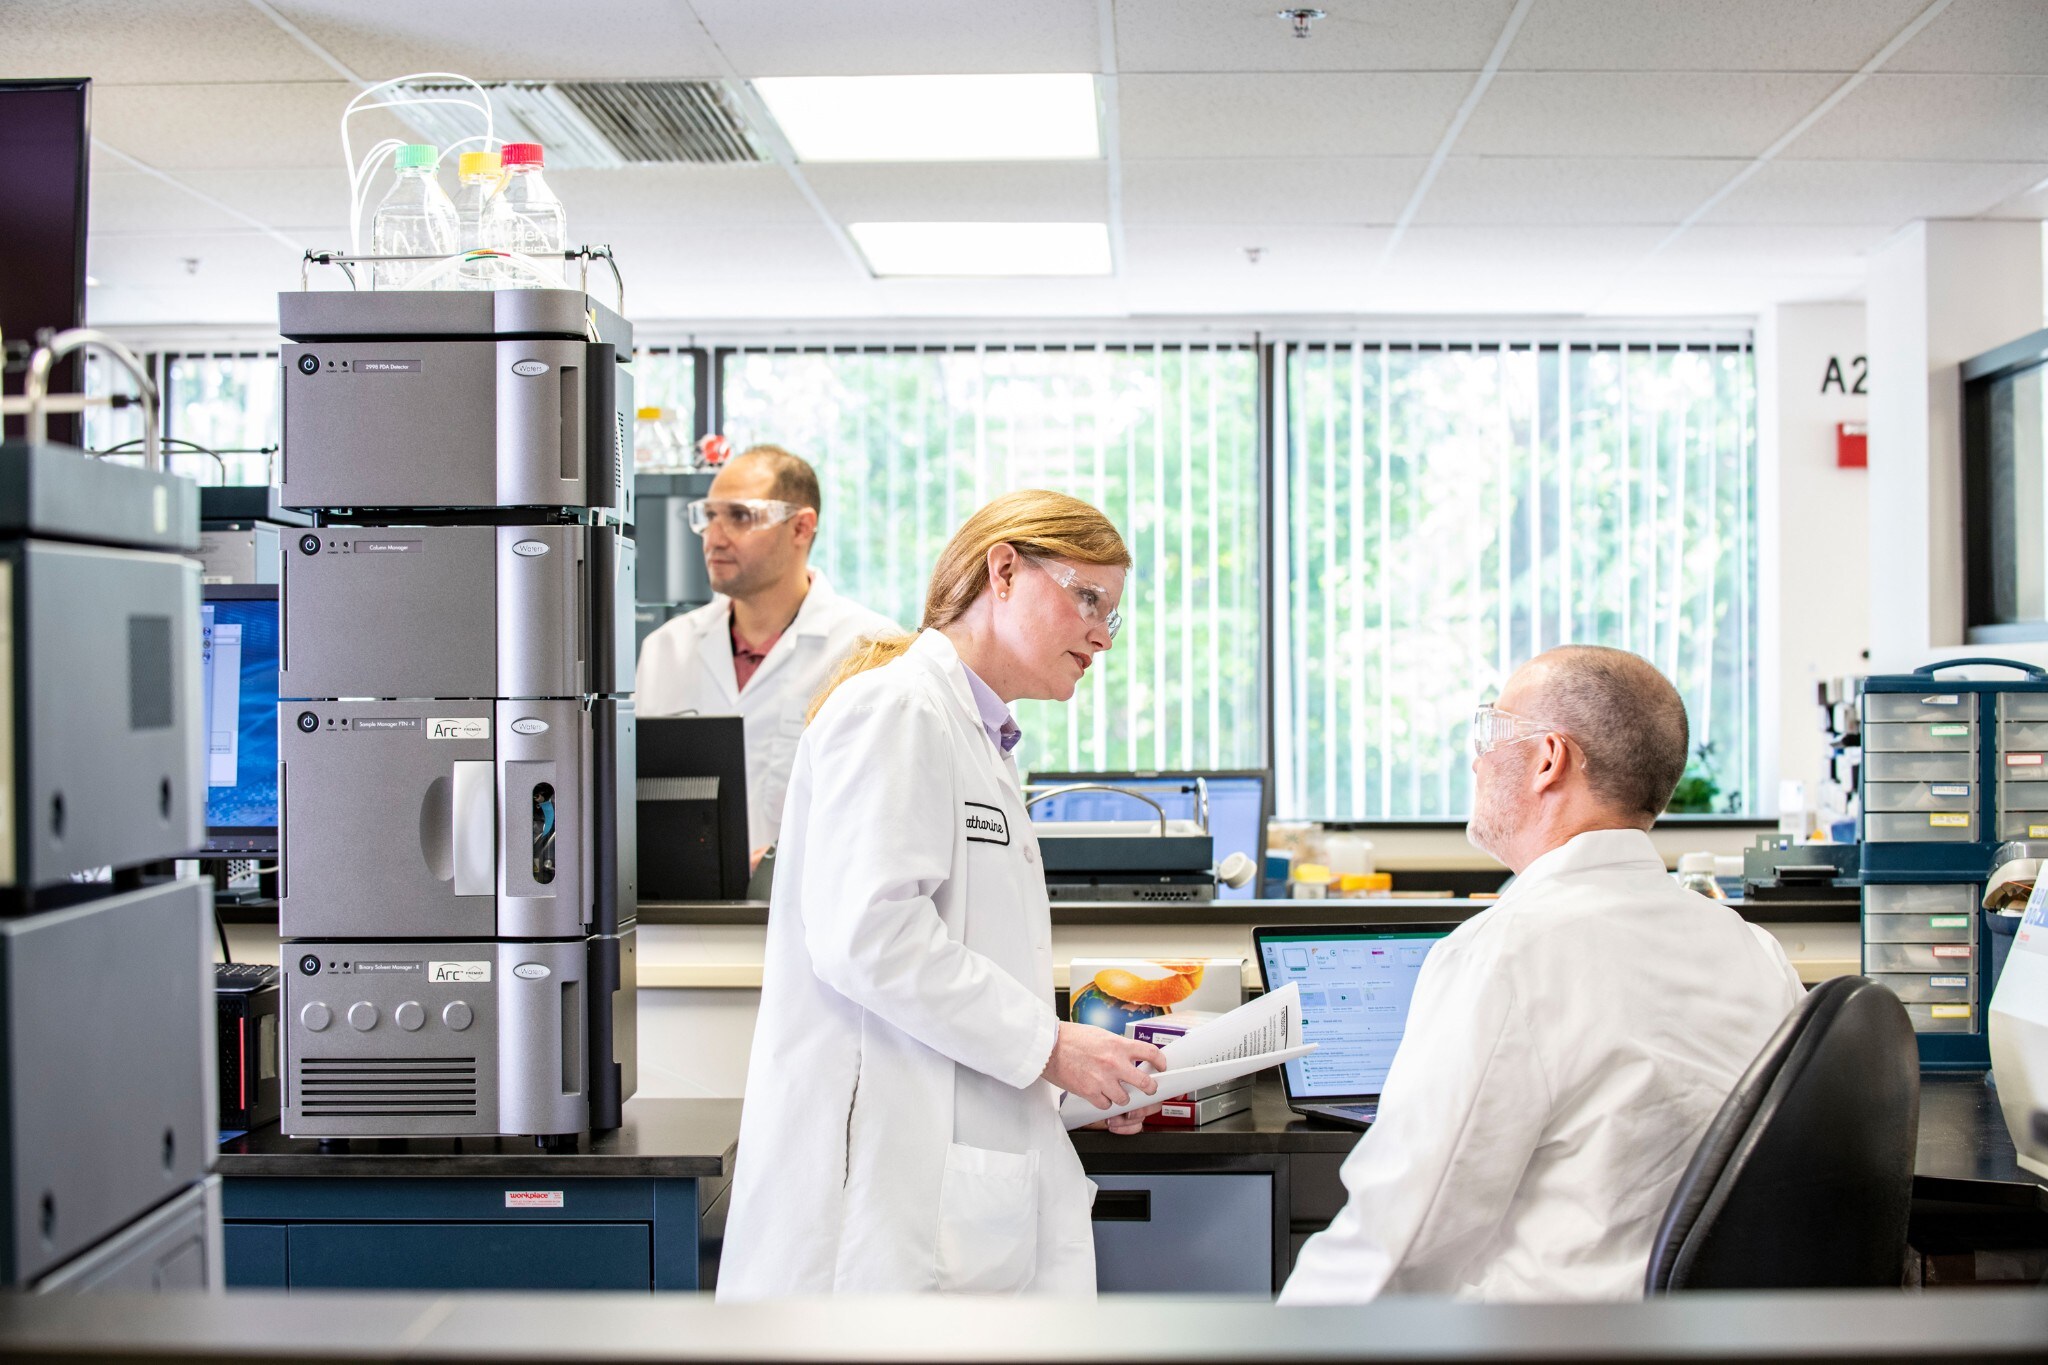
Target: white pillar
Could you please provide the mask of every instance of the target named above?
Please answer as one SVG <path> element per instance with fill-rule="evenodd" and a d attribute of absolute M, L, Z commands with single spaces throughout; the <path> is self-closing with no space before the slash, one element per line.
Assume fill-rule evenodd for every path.
<path fill-rule="evenodd" d="M 1859 303 L 1778 304 L 1759 318 L 1755 358 L 1758 384 L 1759 666 L 1763 723 L 1759 738 L 1762 809 L 1774 809 L 1780 778 L 1803 782 L 1809 804 L 1816 799 L 1826 769 L 1816 688 L 1825 678 L 1865 674 L 1869 617 L 1863 606 L 1869 571 L 1868 471 L 1837 467 L 1837 424 L 1866 422 L 1868 399 L 1859 391 L 1867 364 L 1865 307 Z"/>
<path fill-rule="evenodd" d="M 1870 476 L 1870 639 L 1872 672 L 1895 672 L 1975 651 L 1964 648 L 1960 362 L 2043 327 L 2043 240 L 2041 223 L 2029 221 L 1924 221 L 1910 225 L 1872 256 L 1868 279 Z M 1999 653 L 2048 663 L 2048 647 L 2000 647 Z"/>

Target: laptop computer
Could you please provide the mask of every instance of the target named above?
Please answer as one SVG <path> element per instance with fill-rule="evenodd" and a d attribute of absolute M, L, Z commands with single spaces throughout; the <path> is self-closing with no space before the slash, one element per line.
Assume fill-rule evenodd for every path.
<path fill-rule="evenodd" d="M 1300 987 L 1303 1040 L 1319 1044 L 1316 1051 L 1283 1065 L 1282 1078 L 1290 1109 L 1303 1116 L 1363 1129 L 1374 1121 L 1384 1080 L 1404 1033 L 1415 984 L 1428 951 L 1457 926 L 1450 924 L 1392 924 L 1369 926 L 1326 926 L 1255 929 L 1255 950 L 1264 988 L 1270 992 L 1292 981 Z"/>

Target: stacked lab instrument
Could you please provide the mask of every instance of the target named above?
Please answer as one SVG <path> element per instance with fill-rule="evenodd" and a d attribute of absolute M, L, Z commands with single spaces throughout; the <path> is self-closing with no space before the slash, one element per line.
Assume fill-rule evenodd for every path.
<path fill-rule="evenodd" d="M 1997 847 L 2008 839 L 2048 838 L 2048 671 L 2003 659 L 1958 659 L 1900 674 L 1865 679 L 1862 697 L 1862 849 L 1864 973 L 1899 994 L 1917 1031 L 1923 1065 L 1930 1069 L 1982 1069 L 1989 1065 L 1986 1012 L 1992 987 L 1982 901 Z M 1969 664 L 2016 670 L 2019 678 L 1984 680 L 1940 679 L 1939 673 Z"/>
<path fill-rule="evenodd" d="M 197 495 L 192 483 L 159 470 L 152 435 L 150 469 L 102 461 L 41 439 L 43 390 L 51 359 L 81 345 L 100 345 L 150 387 L 140 361 L 89 333 L 62 333 L 31 362 L 28 440 L 0 445 L 0 779 L 0 1287 L 41 1291 L 215 1289 L 221 1286 L 219 1179 L 208 1175 L 217 1141 L 209 883 L 158 875 L 203 839 L 204 797 L 199 592 Z"/>
<path fill-rule="evenodd" d="M 278 502 L 315 517 L 281 555 L 280 790 L 284 1070 L 283 1131 L 314 1138 L 500 1135 L 555 1139 L 616 1127 L 633 1088 L 635 915 L 633 659 L 629 324 L 578 290 L 288 293 L 280 297 L 285 412 Z"/>

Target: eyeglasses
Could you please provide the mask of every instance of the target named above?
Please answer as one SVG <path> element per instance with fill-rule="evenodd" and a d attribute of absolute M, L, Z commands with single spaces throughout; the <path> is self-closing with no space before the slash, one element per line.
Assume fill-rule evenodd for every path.
<path fill-rule="evenodd" d="M 743 534 L 780 524 L 805 509 L 798 504 L 774 499 L 698 499 L 686 504 L 687 521 L 692 530 L 701 536 L 714 521 L 721 522 L 730 534 Z"/>
<path fill-rule="evenodd" d="M 1473 716 L 1471 728 L 1471 743 L 1475 757 L 1482 756 L 1496 748 L 1553 733 L 1562 733 L 1553 726 L 1503 710 L 1491 704 L 1478 707 Z"/>
<path fill-rule="evenodd" d="M 1111 595 L 1108 590 L 1084 579 L 1071 567 L 1026 553 L 1023 558 L 1041 570 L 1073 598 L 1084 621 L 1101 623 L 1106 626 L 1110 638 L 1114 640 L 1120 631 L 1123 621 L 1120 611 L 1104 609 Z"/>

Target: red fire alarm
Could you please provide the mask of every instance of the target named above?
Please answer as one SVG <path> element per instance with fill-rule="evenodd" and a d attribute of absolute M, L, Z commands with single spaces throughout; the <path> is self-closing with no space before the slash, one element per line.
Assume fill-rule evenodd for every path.
<path fill-rule="evenodd" d="M 1837 424 L 1837 468 L 1867 468 L 1867 424 L 1846 422 Z"/>

